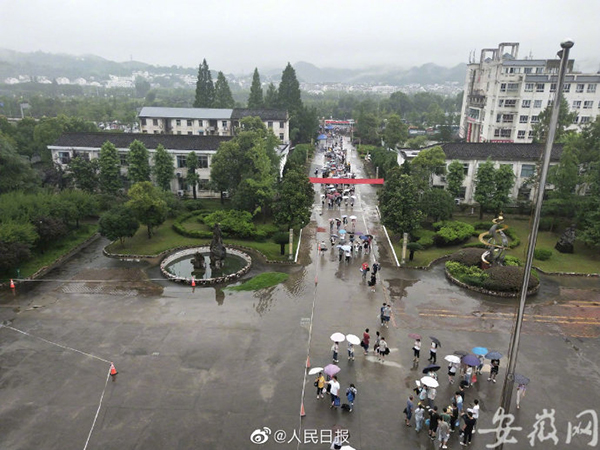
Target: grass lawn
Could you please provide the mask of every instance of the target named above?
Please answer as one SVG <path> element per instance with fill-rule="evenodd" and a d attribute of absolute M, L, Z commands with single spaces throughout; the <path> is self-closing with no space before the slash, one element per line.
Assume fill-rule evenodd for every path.
<path fill-rule="evenodd" d="M 267 272 L 258 275 L 238 286 L 232 286 L 225 289 L 236 291 L 252 291 L 273 286 L 274 286 L 287 280 L 289 275 L 285 273 L 275 272 Z"/>
<path fill-rule="evenodd" d="M 587 247 L 577 240 L 575 244 L 575 254 L 562 254 L 553 248 L 562 234 L 552 232 L 542 231 L 538 233 L 536 248 L 544 248 L 552 250 L 553 255 L 549 260 L 545 261 L 534 260 L 534 265 L 546 272 L 600 273 L 600 254 L 596 251 Z M 514 256 L 524 261 L 526 256 L 527 246 L 530 230 L 530 221 L 528 216 L 510 216 L 505 218 L 505 223 L 514 230 L 521 241 L 520 245 L 513 249 L 508 250 L 506 254 Z M 407 262 L 407 267 L 425 266 L 439 257 L 450 254 L 460 249 L 463 245 L 444 247 L 433 247 L 424 251 L 417 251 L 412 262 Z M 473 224 L 480 221 L 477 215 L 465 215 L 455 214 L 453 220 L 461 221 Z M 393 245 L 400 262 L 402 251 L 402 247 L 399 242 L 394 242 Z M 493 217 L 485 214 L 483 220 L 491 221 Z M 477 242 L 477 238 L 473 237 L 467 243 Z"/>
<path fill-rule="evenodd" d="M 124 247 L 117 241 L 109 245 L 107 249 L 109 252 L 122 254 L 145 255 L 156 255 L 162 252 L 176 247 L 209 245 L 212 239 L 201 239 L 185 237 L 178 234 L 172 229 L 173 219 L 169 219 L 156 230 L 151 239 L 148 239 L 146 227 L 142 226 L 132 238 L 126 238 Z M 223 242 L 226 244 L 238 245 L 256 249 L 265 255 L 268 259 L 286 261 L 288 260 L 287 253 L 283 256 L 280 255 L 280 245 L 271 241 L 259 242 L 248 240 L 223 238 Z M 184 225 L 191 229 L 196 223 L 199 229 L 208 229 L 205 225 L 193 220 L 189 220 Z M 296 229 L 294 236 L 294 253 L 297 246 L 298 240 L 298 233 Z"/>
<path fill-rule="evenodd" d="M 29 277 L 43 267 L 50 265 L 56 260 L 76 247 L 89 238 L 97 231 L 97 225 L 93 224 L 82 224 L 79 229 L 74 230 L 67 236 L 54 244 L 52 248 L 48 249 L 43 253 L 34 253 L 31 260 L 28 261 L 20 267 L 20 278 Z"/>

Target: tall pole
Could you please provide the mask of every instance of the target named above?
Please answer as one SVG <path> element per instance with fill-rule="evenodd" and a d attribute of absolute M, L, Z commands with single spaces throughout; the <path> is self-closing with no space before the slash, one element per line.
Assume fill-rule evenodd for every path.
<path fill-rule="evenodd" d="M 520 301 L 516 320 L 508 351 L 509 360 L 504 381 L 501 402 L 505 415 L 509 413 L 514 385 L 514 378 L 520 341 L 520 337 L 526 303 L 528 282 L 530 277 L 537 237 L 543 199 L 551 152 L 554 142 L 562 96 L 564 78 L 568 62 L 570 48 L 575 44 L 572 40 L 566 40 L 561 43 L 562 50 L 557 53 L 561 59 L 556 91 L 547 137 L 545 151 L 543 157 L 533 221 L 528 243 L 522 286 L 520 293 Z M 503 450 L 503 442 L 499 443 L 498 449 Z M 502 427 L 510 424 L 503 423 Z M 510 419 L 505 418 L 504 423 Z"/>

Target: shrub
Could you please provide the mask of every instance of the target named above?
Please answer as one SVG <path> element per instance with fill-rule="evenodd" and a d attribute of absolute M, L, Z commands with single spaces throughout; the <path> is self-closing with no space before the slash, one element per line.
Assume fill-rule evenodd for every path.
<path fill-rule="evenodd" d="M 280 229 L 277 225 L 271 224 L 257 224 L 256 226 L 257 234 L 264 234 L 266 238 L 270 238 L 271 237 L 276 233 L 280 231 Z"/>
<path fill-rule="evenodd" d="M 553 253 L 551 249 L 543 248 L 536 248 L 534 251 L 534 259 L 542 261 L 546 261 L 552 257 Z"/>
<path fill-rule="evenodd" d="M 436 233 L 433 241 L 439 246 L 455 245 L 464 242 L 470 238 L 474 231 L 473 225 L 462 222 L 455 221 L 451 222 L 445 222 Z M 434 229 L 438 228 L 439 221 L 438 223 L 434 224 Z"/>
<path fill-rule="evenodd" d="M 204 218 L 204 223 L 212 229 L 216 223 L 219 223 L 221 228 L 225 233 L 242 238 L 254 237 L 256 233 L 254 225 L 252 222 L 252 216 L 248 211 L 230 210 L 226 211 L 220 210 L 207 215 Z"/>
<path fill-rule="evenodd" d="M 488 277 L 484 282 L 483 287 L 490 290 L 506 292 L 516 292 L 520 291 L 522 283 L 524 270 L 522 267 L 512 266 L 494 266 L 486 271 Z M 533 288 L 539 285 L 539 279 L 532 274 L 529 279 L 528 286 L 528 290 Z"/>
<path fill-rule="evenodd" d="M 486 245 L 478 241 L 476 242 L 468 243 L 463 245 L 463 248 L 477 248 L 486 249 L 487 247 Z"/>
<path fill-rule="evenodd" d="M 184 200 L 183 203 L 184 208 L 188 211 L 197 211 L 202 209 L 203 204 L 202 200 L 198 199 L 187 199 L 189 200 Z"/>
<path fill-rule="evenodd" d="M 457 262 L 467 266 L 475 266 L 479 267 L 481 261 L 481 257 L 485 250 L 476 248 L 466 248 L 457 251 L 450 256 L 450 261 Z"/>
<path fill-rule="evenodd" d="M 420 229 L 413 232 L 413 236 L 420 245 L 425 249 L 432 247 L 434 243 L 435 232 L 428 230 Z"/>
<path fill-rule="evenodd" d="M 487 273 L 478 267 L 474 266 L 467 266 L 455 261 L 448 261 L 446 264 L 446 268 L 451 275 L 466 284 L 482 287 L 488 276 Z"/>
<path fill-rule="evenodd" d="M 473 223 L 473 227 L 476 229 L 474 230 L 488 230 L 493 226 L 493 222 L 489 221 L 481 221 Z"/>
<path fill-rule="evenodd" d="M 522 266 L 522 263 L 519 258 L 513 256 L 507 255 L 504 259 L 504 265 L 507 266 Z"/>

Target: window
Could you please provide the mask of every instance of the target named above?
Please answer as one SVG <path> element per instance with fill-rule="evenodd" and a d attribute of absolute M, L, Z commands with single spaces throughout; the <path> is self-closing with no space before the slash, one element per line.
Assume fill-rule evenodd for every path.
<path fill-rule="evenodd" d="M 146 120 L 147 119 L 143 118 L 141 120 L 141 125 L 144 126 L 146 125 Z"/>
<path fill-rule="evenodd" d="M 187 120 L 187 126 L 189 127 L 193 125 L 193 121 L 191 120 Z"/>
<path fill-rule="evenodd" d="M 177 132 L 178 135 L 181 135 L 182 133 L 179 129 Z"/>
<path fill-rule="evenodd" d="M 69 152 L 59 152 L 58 156 L 61 163 L 62 164 L 69 164 L 70 162 L 70 156 Z"/>
<path fill-rule="evenodd" d="M 180 126 L 181 125 L 181 121 L 180 119 L 176 119 L 176 126 Z"/>
<path fill-rule="evenodd" d="M 537 67 L 535 72 L 537 73 L 535 74 L 539 74 L 544 73 L 544 68 L 542 67 Z"/>
<path fill-rule="evenodd" d="M 580 122 L 580 124 L 587 124 L 591 122 L 591 117 L 589 116 L 582 116 Z"/>
<path fill-rule="evenodd" d="M 543 83 L 537 83 L 536 86 L 536 92 L 544 92 L 545 84 Z"/>
<path fill-rule="evenodd" d="M 279 138 L 282 142 L 284 139 L 284 133 L 279 133 Z"/>
<path fill-rule="evenodd" d="M 528 67 L 524 68 L 524 73 L 526 74 L 530 74 L 532 73 L 532 69 L 531 67 Z"/>
<path fill-rule="evenodd" d="M 508 108 L 512 108 L 517 106 L 516 105 L 517 100 L 515 99 L 506 99 L 504 102 L 504 107 Z"/>
<path fill-rule="evenodd" d="M 504 105 L 504 101 L 503 99 L 499 99 L 498 103 L 498 107 L 503 107 Z"/>
<path fill-rule="evenodd" d="M 177 158 L 177 168 L 182 168 L 186 167 L 186 156 L 184 155 L 177 155 L 176 160 Z"/>
<path fill-rule="evenodd" d="M 469 108 L 468 116 L 473 119 L 478 120 L 480 111 L 479 109 L 471 108 Z"/>
<path fill-rule="evenodd" d="M 207 155 L 199 155 L 198 158 L 198 168 L 201 169 L 205 169 L 209 167 L 209 160 Z"/>
<path fill-rule="evenodd" d="M 285 128 L 285 123 L 284 121 L 280 121 L 279 124 L 279 128 L 281 129 Z"/>
<path fill-rule="evenodd" d="M 526 131 L 524 130 L 518 130 L 517 137 L 517 139 L 525 139 L 525 137 Z"/>
<path fill-rule="evenodd" d="M 596 84 L 588 84 L 587 91 L 589 93 L 595 93 L 596 91 Z"/>
<path fill-rule="evenodd" d="M 583 93 L 584 91 L 584 86 L 586 85 L 582 84 L 577 84 L 576 87 L 576 93 Z"/>
<path fill-rule="evenodd" d="M 531 100 L 523 100 L 522 103 L 522 108 L 530 108 L 531 106 Z"/>
<path fill-rule="evenodd" d="M 502 118 L 502 114 L 497 114 L 496 119 L 496 123 L 500 123 Z"/>
<path fill-rule="evenodd" d="M 153 119 L 153 124 L 154 126 L 158 126 L 158 121 L 157 119 Z"/>
<path fill-rule="evenodd" d="M 553 101 L 553 99 L 549 99 L 547 102 L 547 107 L 551 107 L 553 104 L 554 99 Z"/>
<path fill-rule="evenodd" d="M 565 83 L 563 86 L 563 92 L 565 93 L 569 93 L 570 91 L 571 84 L 569 83 Z"/>
<path fill-rule="evenodd" d="M 502 122 L 505 123 L 512 123 L 514 118 L 514 115 L 510 114 L 503 114 L 502 117 Z"/>
<path fill-rule="evenodd" d="M 520 87 L 520 84 L 518 83 L 508 83 L 507 86 L 507 92 L 518 92 Z"/>
<path fill-rule="evenodd" d="M 524 91 L 527 92 L 533 92 L 534 87 L 534 83 L 527 83 L 526 82 Z"/>
<path fill-rule="evenodd" d="M 583 108 L 586 109 L 592 109 L 593 105 L 593 101 L 584 101 Z"/>
<path fill-rule="evenodd" d="M 529 178 L 533 176 L 535 172 L 535 165 L 531 164 L 523 164 L 521 168 L 521 175 L 520 173 L 521 178 Z"/>
<path fill-rule="evenodd" d="M 534 123 L 539 123 L 539 116 L 537 115 L 532 115 L 531 117 L 531 121 L 532 125 Z"/>
<path fill-rule="evenodd" d="M 573 102 L 573 109 L 580 109 L 581 107 L 581 101 L 577 100 L 576 100 L 574 101 Z"/>
<path fill-rule="evenodd" d="M 468 163 L 464 163 L 463 166 L 463 170 L 465 177 L 467 177 L 469 173 L 469 165 Z"/>
<path fill-rule="evenodd" d="M 273 123 L 272 121 L 268 121 L 267 126 L 270 130 L 271 129 L 273 128 Z"/>
<path fill-rule="evenodd" d="M 522 186 L 518 191 L 518 197 L 517 195 L 518 200 L 529 200 L 530 198 L 531 192 L 531 188 L 527 186 Z"/>
<path fill-rule="evenodd" d="M 519 123 L 528 123 L 529 116 L 525 115 L 521 115 L 519 118 Z"/>
<path fill-rule="evenodd" d="M 550 92 L 556 92 L 557 88 L 557 83 L 551 83 L 550 86 Z"/>
<path fill-rule="evenodd" d="M 222 128 L 226 129 L 228 128 L 227 125 L 227 121 L 222 121 Z"/>
<path fill-rule="evenodd" d="M 502 92 L 506 92 L 507 86 L 507 84 L 505 83 L 501 83 L 500 90 Z"/>
<path fill-rule="evenodd" d="M 159 134 L 159 131 L 158 130 L 154 130 L 153 133 L 154 134 Z"/>
<path fill-rule="evenodd" d="M 121 166 L 128 166 L 128 157 L 127 153 L 119 153 L 120 163 Z"/>
<path fill-rule="evenodd" d="M 208 179 L 199 179 L 198 185 L 198 189 L 201 190 L 209 190 L 210 184 L 210 180 Z"/>
<path fill-rule="evenodd" d="M 188 135 L 193 135 L 193 132 L 192 131 L 188 131 L 187 134 Z"/>
<path fill-rule="evenodd" d="M 200 130 L 199 132 L 198 130 L 198 135 L 204 135 L 204 131 Z"/>
<path fill-rule="evenodd" d="M 510 138 L 513 130 L 505 128 L 501 128 L 499 129 L 495 129 L 494 132 L 494 137 Z"/>
<path fill-rule="evenodd" d="M 532 107 L 537 108 L 538 108 L 538 109 L 542 107 L 542 100 L 534 100 L 534 106 Z"/>
<path fill-rule="evenodd" d="M 572 124 L 573 123 L 574 124 L 578 124 L 579 118 L 577 115 L 573 120 Z"/>
<path fill-rule="evenodd" d="M 533 129 L 532 131 L 531 129 L 528 133 L 528 139 L 533 139 L 534 135 Z"/>

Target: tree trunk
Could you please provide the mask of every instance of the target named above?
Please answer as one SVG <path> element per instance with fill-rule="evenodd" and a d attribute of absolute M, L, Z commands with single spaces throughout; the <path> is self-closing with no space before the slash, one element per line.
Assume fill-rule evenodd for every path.
<path fill-rule="evenodd" d="M 196 186 L 194 183 L 193 188 L 193 197 L 196 201 L 197 198 L 197 195 Z"/>
<path fill-rule="evenodd" d="M 224 191 L 222 191 L 221 190 L 220 195 L 221 204 L 224 205 Z"/>
<path fill-rule="evenodd" d="M 479 216 L 479 220 L 483 220 L 483 207 L 484 206 L 480 205 Z"/>
<path fill-rule="evenodd" d="M 149 224 L 147 227 L 148 238 L 151 239 L 152 235 L 152 228 Z"/>
<path fill-rule="evenodd" d="M 280 249 L 282 257 L 284 254 L 285 256 L 285 245 L 287 244 L 280 244 Z"/>

